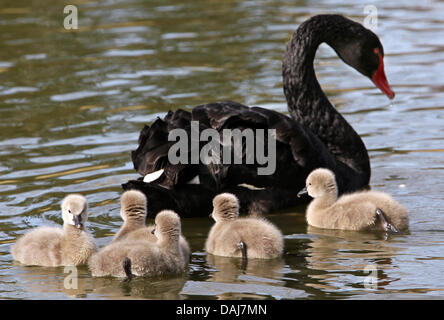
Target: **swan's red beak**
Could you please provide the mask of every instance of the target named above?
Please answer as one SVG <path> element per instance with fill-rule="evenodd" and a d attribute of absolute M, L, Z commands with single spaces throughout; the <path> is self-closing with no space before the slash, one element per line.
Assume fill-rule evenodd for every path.
<path fill-rule="evenodd" d="M 395 94 L 391 89 L 386 78 L 384 67 L 383 59 L 382 55 L 378 52 L 379 58 L 379 62 L 380 60 L 379 66 L 377 72 L 376 70 L 371 78 L 371 79 L 376 86 L 385 94 L 387 95 L 389 99 L 393 99 L 395 95 Z"/>

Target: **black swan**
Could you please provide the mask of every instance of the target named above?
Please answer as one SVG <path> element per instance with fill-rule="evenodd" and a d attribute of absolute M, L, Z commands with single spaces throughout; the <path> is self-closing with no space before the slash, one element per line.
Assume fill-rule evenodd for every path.
<path fill-rule="evenodd" d="M 317 15 L 302 23 L 289 40 L 283 62 L 283 85 L 291 118 L 278 112 L 258 107 L 250 107 L 234 102 L 217 102 L 194 107 L 190 112 L 179 109 L 174 112 L 169 111 L 163 119 L 158 118 L 151 126 L 146 125 L 140 133 L 138 149 L 132 152 L 132 161 L 137 172 L 144 176 L 150 173 L 148 183 L 143 181 L 144 177 L 122 184 L 123 190 L 138 189 L 145 193 L 148 199 L 148 215 L 153 216 L 162 209 L 175 210 L 181 217 L 206 216 L 212 211 L 212 198 L 223 191 L 235 194 L 240 201 L 241 211 L 253 214 L 262 214 L 308 202 L 308 197 L 297 198 L 297 193 L 305 184 L 305 179 L 311 171 L 319 167 L 328 168 L 336 174 L 339 194 L 357 190 L 368 185 L 370 177 L 370 165 L 367 150 L 361 138 L 329 101 L 317 81 L 313 63 L 318 46 L 324 42 L 331 46 L 343 61 L 367 77 L 385 94 L 391 99 L 395 96 L 386 79 L 383 62 L 384 50 L 376 34 L 357 23 L 340 15 Z M 198 121 L 198 131 L 213 127 L 220 132 L 224 129 L 275 129 L 276 149 L 276 164 L 274 173 L 270 175 L 258 175 L 257 169 L 262 166 L 255 160 L 253 164 L 205 164 L 200 161 L 194 164 L 172 164 L 168 158 L 168 151 L 177 141 L 168 141 L 168 134 L 174 129 L 183 129 L 191 135 L 191 121 Z M 200 141 L 199 148 L 203 145 Z"/>

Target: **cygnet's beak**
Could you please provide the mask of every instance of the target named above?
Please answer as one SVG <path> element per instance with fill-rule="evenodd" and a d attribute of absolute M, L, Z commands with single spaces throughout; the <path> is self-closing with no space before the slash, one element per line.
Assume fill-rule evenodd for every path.
<path fill-rule="evenodd" d="M 74 226 L 78 229 L 79 229 L 83 228 L 82 219 L 81 215 L 75 215 L 73 216 L 74 220 Z"/>
<path fill-rule="evenodd" d="M 308 194 L 307 188 L 305 186 L 303 189 L 298 192 L 297 197 L 300 197 L 304 195 Z"/>
<path fill-rule="evenodd" d="M 151 232 L 154 236 L 155 233 L 155 227 Z"/>

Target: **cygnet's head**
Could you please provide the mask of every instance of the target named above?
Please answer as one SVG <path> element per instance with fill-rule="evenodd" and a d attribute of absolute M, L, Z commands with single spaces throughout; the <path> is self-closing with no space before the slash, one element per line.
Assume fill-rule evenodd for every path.
<path fill-rule="evenodd" d="M 232 194 L 228 193 L 223 193 L 216 196 L 213 200 L 213 211 L 210 215 L 216 222 L 224 220 L 229 220 L 236 219 L 239 215 L 239 206 L 240 208 L 239 202 L 236 196 Z"/>
<path fill-rule="evenodd" d="M 334 173 L 330 170 L 322 168 L 320 168 L 311 172 L 308 176 L 306 180 L 306 187 L 298 193 L 298 197 L 299 196 L 306 193 L 313 198 L 317 198 L 325 195 L 326 194 L 333 194 L 337 195 L 337 187 Z"/>
<path fill-rule="evenodd" d="M 145 194 L 137 190 L 128 190 L 123 193 L 120 200 L 121 206 L 120 215 L 124 221 L 131 220 L 136 220 L 144 222 L 146 217 L 146 210 L 147 200 Z"/>
<path fill-rule="evenodd" d="M 87 220 L 87 201 L 85 197 L 79 194 L 70 194 L 64 198 L 61 205 L 62 213 L 64 224 L 72 225 L 79 229 L 83 229 L 84 225 Z"/>
<path fill-rule="evenodd" d="M 156 215 L 155 222 L 155 227 L 152 232 L 158 239 L 173 238 L 179 238 L 181 231 L 181 223 L 179 215 L 173 211 L 169 210 L 163 210 Z"/>

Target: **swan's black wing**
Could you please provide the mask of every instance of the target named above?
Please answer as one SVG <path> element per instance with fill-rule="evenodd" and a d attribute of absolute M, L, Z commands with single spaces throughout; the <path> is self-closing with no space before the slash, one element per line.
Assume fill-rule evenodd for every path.
<path fill-rule="evenodd" d="M 169 112 L 164 119 L 158 119 L 150 126 L 145 126 L 140 133 L 138 149 L 131 153 L 135 169 L 142 175 L 164 168 L 164 173 L 158 180 L 148 183 L 131 181 L 122 186 L 126 189 L 135 188 L 144 191 L 148 198 L 148 207 L 152 206 L 157 210 L 163 208 L 173 209 L 183 216 L 201 215 L 211 204 L 212 197 L 221 192 L 231 192 L 237 195 L 241 203 L 242 211 L 252 211 L 260 213 L 288 207 L 308 199 L 297 199 L 296 194 L 305 184 L 306 177 L 314 168 L 325 167 L 335 170 L 336 162 L 322 143 L 316 136 L 289 117 L 275 111 L 257 107 L 249 107 L 233 102 L 219 102 L 195 107 L 191 113 L 180 109 L 174 112 Z M 256 158 L 252 164 L 246 164 L 246 149 L 244 140 L 242 151 L 242 164 L 178 164 L 171 164 L 168 160 L 168 150 L 176 141 L 168 141 L 168 135 L 171 130 L 180 128 L 186 131 L 191 145 L 191 121 L 198 121 L 199 133 L 208 128 L 215 129 L 222 135 L 223 129 L 251 129 L 255 134 L 255 139 L 259 139 L 258 128 L 264 131 L 263 141 L 267 141 L 269 133 L 276 139 L 275 170 L 272 175 L 258 175 L 258 169 L 268 165 L 257 163 Z M 192 185 L 187 183 L 197 175 L 200 181 L 200 185 Z M 199 150 L 208 142 L 200 141 Z M 191 158 L 191 147 L 187 157 Z M 269 151 L 265 146 L 265 154 Z M 270 133 L 267 129 L 273 129 Z"/>
<path fill-rule="evenodd" d="M 133 165 L 136 171 L 143 176 L 158 170 L 164 169 L 164 174 L 158 179 L 157 183 L 167 188 L 171 188 L 176 185 L 185 183 L 197 175 L 199 170 L 198 165 L 172 164 L 168 161 L 168 152 L 172 145 L 176 143 L 175 141 L 168 141 L 169 132 L 174 129 L 183 129 L 189 133 L 190 129 L 191 114 L 180 109 L 173 113 L 170 110 L 163 119 L 157 118 L 151 126 L 145 125 L 140 133 L 138 141 L 139 145 L 137 149 L 131 153 Z"/>
<path fill-rule="evenodd" d="M 258 168 L 262 166 L 256 162 L 252 165 L 245 165 L 245 152 L 242 156 L 242 165 L 229 165 L 225 176 L 217 177 L 224 187 L 242 184 L 249 184 L 257 187 L 298 189 L 304 186 L 306 177 L 310 171 L 320 166 L 329 167 L 334 166 L 335 161 L 324 145 L 316 136 L 289 117 L 278 112 L 258 107 L 249 107 L 233 102 L 222 102 L 197 106 L 192 111 L 192 120 L 196 119 L 206 127 L 210 127 L 219 131 L 226 129 L 238 129 L 242 130 L 249 129 L 255 130 L 264 129 L 267 134 L 267 129 L 271 129 L 275 132 L 270 132 L 276 140 L 276 171 L 271 175 L 258 175 Z M 214 176 L 217 175 L 209 168 L 210 173 Z M 268 137 L 265 133 L 264 139 L 266 143 Z"/>

